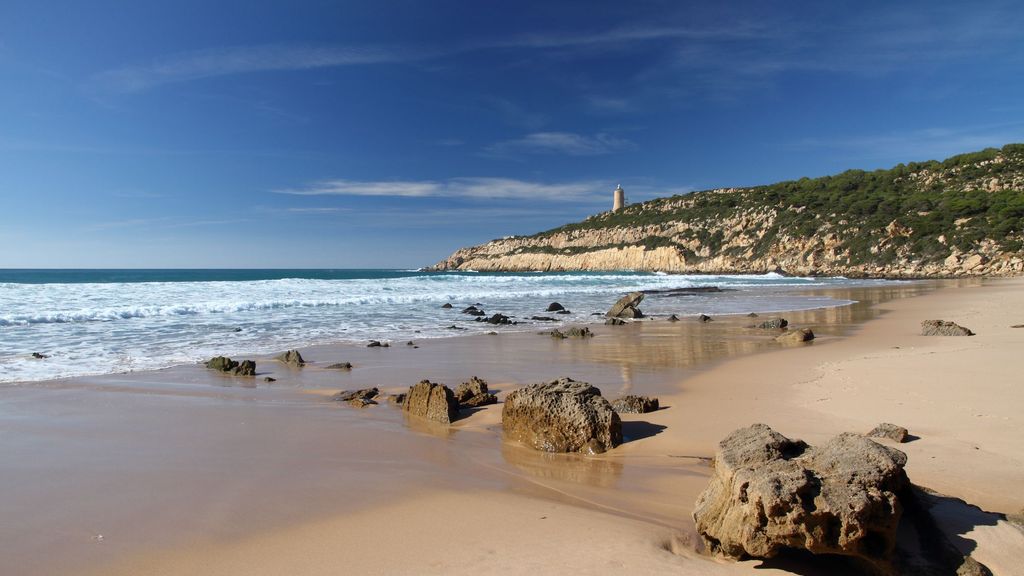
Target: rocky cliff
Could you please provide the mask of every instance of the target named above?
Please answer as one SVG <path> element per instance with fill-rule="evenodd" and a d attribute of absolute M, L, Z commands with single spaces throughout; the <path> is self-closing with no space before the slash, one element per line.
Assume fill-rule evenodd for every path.
<path fill-rule="evenodd" d="M 530 236 L 514 236 L 462 249 L 428 269 L 437 270 L 521 271 L 626 270 L 690 273 L 761 273 L 775 270 L 798 275 L 844 275 L 854 277 L 941 277 L 1024 274 L 1024 144 L 956 156 L 941 162 L 912 163 L 872 172 L 853 170 L 833 176 L 784 182 L 766 186 L 709 190 L 648 201 Z"/>

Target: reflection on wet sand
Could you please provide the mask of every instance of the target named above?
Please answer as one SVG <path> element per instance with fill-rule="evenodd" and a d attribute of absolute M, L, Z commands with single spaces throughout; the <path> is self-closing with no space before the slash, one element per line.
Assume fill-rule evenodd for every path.
<path fill-rule="evenodd" d="M 504 461 L 535 478 L 546 480 L 552 480 L 606 488 L 615 486 L 623 468 L 622 463 L 601 457 L 572 454 L 558 454 L 539 451 L 509 443 L 503 443 L 501 450 Z"/>

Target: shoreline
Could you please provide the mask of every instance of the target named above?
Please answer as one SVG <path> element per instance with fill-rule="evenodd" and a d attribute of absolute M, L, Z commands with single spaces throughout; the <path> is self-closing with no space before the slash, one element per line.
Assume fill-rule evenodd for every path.
<path fill-rule="evenodd" d="M 925 289 L 926 296 L 884 300 L 882 306 L 852 306 L 784 314 L 804 326 L 829 319 L 818 341 L 797 349 L 781 349 L 758 338 L 734 338 L 723 353 L 720 343 L 703 350 L 697 343 L 744 333 L 740 320 L 709 324 L 646 322 L 626 330 L 602 329 L 598 337 L 586 342 L 558 342 L 530 333 L 446 338 L 444 345 L 384 350 L 347 348 L 358 368 L 348 375 L 316 368 L 336 356 L 338 347 L 303 351 L 313 369 L 290 370 L 274 362 L 273 373 L 286 376 L 278 387 L 242 388 L 199 367 L 164 370 L 139 380 L 140 374 L 73 379 L 70 394 L 79 386 L 145 397 L 167 395 L 208 410 L 210 419 L 190 424 L 216 444 L 228 435 L 227 458 L 271 459 L 248 474 L 276 469 L 281 440 L 272 431 L 251 430 L 240 437 L 224 420 L 262 418 L 276 426 L 296 426 L 295 415 L 312 420 L 289 432 L 293 474 L 301 471 L 302 480 L 282 477 L 270 483 L 273 510 L 301 501 L 318 511 L 260 512 L 257 530 L 215 528 L 223 518 L 253 518 L 233 496 L 213 529 L 198 530 L 195 537 L 161 540 L 157 529 L 148 538 L 111 551 L 124 536 L 113 531 L 97 544 L 100 574 L 188 574 L 209 566 L 213 574 L 270 573 L 292 566 L 298 574 L 328 574 L 342 566 L 367 573 L 519 573 L 507 561 L 551 574 L 560 553 L 586 574 L 624 566 L 692 574 L 763 573 L 772 562 L 721 563 L 698 557 L 690 516 L 695 497 L 708 481 L 707 461 L 730 418 L 752 424 L 764 397 L 740 398 L 755 387 L 735 378 L 751 370 L 764 382 L 764 363 L 786 366 L 773 374 L 781 378 L 856 340 L 861 347 L 871 327 L 892 319 L 890 308 L 971 288 Z M 501 442 L 500 404 L 471 414 L 445 430 L 409 426 L 394 409 L 382 405 L 362 411 L 317 399 L 307 406 L 294 394 L 359 387 L 361 382 L 389 381 L 418 374 L 455 386 L 461 373 L 478 372 L 504 395 L 513 387 L 565 369 L 601 387 L 608 398 L 630 391 L 659 394 L 666 408 L 655 413 L 623 416 L 626 443 L 601 457 L 586 458 L 539 454 Z M 815 444 L 838 425 L 834 416 L 818 416 L 803 423 L 792 416 L 793 394 L 784 385 L 772 384 L 783 392 L 774 403 L 776 430 Z M 373 548 L 395 538 L 408 548 L 384 558 L 373 553 L 360 561 L 358 541 Z M 269 489 L 265 481 L 223 473 L 220 481 L 237 482 L 239 492 L 255 495 Z M 455 552 L 459 538 L 472 543 L 486 530 L 498 539 L 466 557 Z M 573 551 L 551 548 L 534 536 L 560 537 Z M 454 540 L 432 533 L 428 526 L 439 521 L 452 528 Z M 332 485 L 341 462 L 356 466 L 344 482 Z M 338 486 L 361 495 L 357 503 L 338 496 Z M 460 559 L 453 563 L 440 558 L 426 564 L 416 563 L 440 554 Z M 931 433 L 901 449 L 931 444 Z M 64 385 L 39 385 L 40 390 L 68 392 Z M 555 368 L 540 369 L 537 365 L 557 356 Z M 207 395 L 229 404 L 207 407 Z M 908 466 L 912 481 L 921 484 L 917 469 Z M 636 354 L 638 362 L 622 364 L 622 357 Z M 373 443 L 375 450 L 352 446 L 361 442 Z M 331 441 L 342 430 L 349 442 Z M 190 523 L 180 519 L 169 524 L 183 528 Z M 195 406 L 180 412 L 194 418 Z M 487 519 L 504 518 L 499 528 Z M 417 380 L 401 380 L 397 390 Z M 592 540 L 576 540 L 583 530 Z M 190 507 L 203 506 L 199 495 Z M 473 367 L 459 367 L 469 357 Z"/>

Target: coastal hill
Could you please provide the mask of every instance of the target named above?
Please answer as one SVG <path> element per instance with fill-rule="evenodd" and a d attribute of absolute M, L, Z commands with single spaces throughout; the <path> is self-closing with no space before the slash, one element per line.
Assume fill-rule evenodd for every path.
<path fill-rule="evenodd" d="M 843 275 L 851 277 L 942 277 L 1023 274 L 1024 262 L 1024 144 L 1009 144 L 1002 148 L 964 154 L 941 161 L 916 162 L 874 171 L 851 170 L 832 176 L 808 178 L 755 187 L 715 189 L 650 200 L 530 236 L 514 236 L 459 250 L 428 270 L 525 271 L 578 271 L 627 270 L 690 273 L 759 273 L 778 271 L 798 275 Z"/>

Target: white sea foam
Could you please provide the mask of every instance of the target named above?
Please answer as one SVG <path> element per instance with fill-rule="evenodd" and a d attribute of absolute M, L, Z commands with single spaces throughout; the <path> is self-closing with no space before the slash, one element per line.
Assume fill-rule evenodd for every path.
<path fill-rule="evenodd" d="M 198 360 L 218 354 L 261 354 L 310 344 L 388 338 L 399 340 L 453 336 L 452 323 L 468 329 L 457 334 L 484 332 L 494 327 L 458 313 L 459 306 L 480 302 L 488 313 L 499 312 L 522 319 L 541 313 L 549 302 L 556 299 L 573 312 L 558 318 L 563 322 L 589 322 L 592 312 L 604 311 L 619 294 L 635 290 L 715 286 L 738 289 L 712 297 L 648 299 L 643 309 L 651 313 L 739 313 L 840 305 L 843 301 L 797 296 L 791 288 L 850 284 L 845 280 L 785 277 L 776 273 L 754 276 L 696 276 L 661 274 L 557 274 L 409 274 L 401 277 L 336 280 L 297 278 L 251 281 L 30 284 L 0 283 L 0 383 L 159 368 Z M 31 358 L 32 351 L 51 355 L 43 361 Z M 446 301 L 457 305 L 455 310 L 440 309 Z M 522 325 L 510 329 L 534 330 L 536 325 Z"/>

